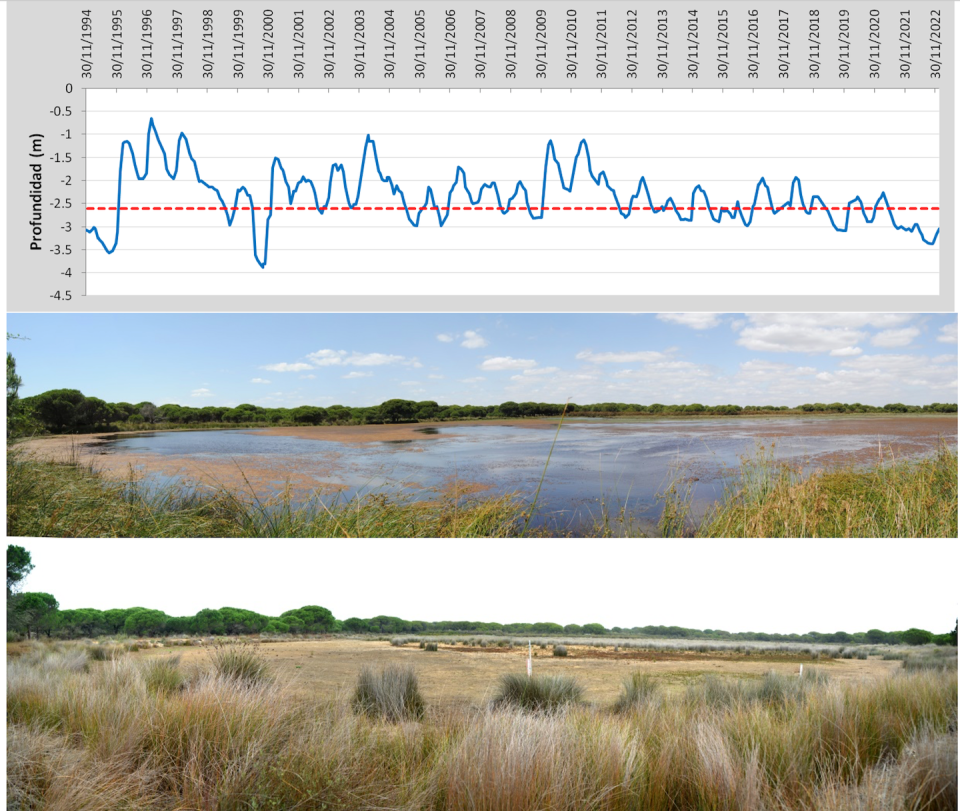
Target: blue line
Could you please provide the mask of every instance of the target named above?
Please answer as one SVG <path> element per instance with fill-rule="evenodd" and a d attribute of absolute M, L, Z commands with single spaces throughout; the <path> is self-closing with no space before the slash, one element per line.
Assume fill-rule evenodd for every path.
<path fill-rule="evenodd" d="M 302 185 L 309 185 L 318 214 L 323 215 L 331 202 L 336 173 L 340 174 L 345 198 L 351 210 L 359 203 L 366 162 L 370 151 L 380 181 L 388 184 L 392 195 L 400 197 L 407 220 L 414 227 L 419 227 L 423 208 L 437 208 L 437 221 L 441 227 L 447 222 L 454 193 L 461 183 L 471 205 L 479 205 L 486 190 L 491 189 L 496 197 L 498 209 L 503 216 L 521 194 L 531 220 L 543 219 L 548 177 L 551 160 L 557 169 L 562 189 L 571 193 L 581 155 L 585 158 L 589 175 L 595 185 L 605 187 L 611 194 L 621 217 L 625 220 L 630 217 L 636 200 L 643 194 L 655 215 L 672 209 L 680 222 L 692 222 L 694 211 L 685 217 L 671 196 L 660 206 L 654 206 L 646 178 L 641 176 L 635 192 L 623 206 L 605 171 L 594 172 L 587 142 L 581 139 L 571 167 L 569 182 L 564 181 L 562 168 L 552 139 L 548 141 L 545 154 L 539 213 L 531 211 L 529 191 L 522 181 L 518 181 L 505 206 L 496 182 L 482 184 L 476 196 L 471 193 L 464 168 L 457 165 L 455 180 L 446 197 L 446 211 L 440 211 L 432 187 L 428 186 L 423 205 L 411 215 L 403 189 L 381 170 L 375 140 L 368 134 L 365 140 L 355 197 L 351 199 L 344 165 L 338 162 L 331 165 L 324 204 L 320 204 L 316 187 L 313 181 L 302 175 L 292 188 L 280 158 L 274 157 L 271 165 L 270 210 L 266 218 L 262 261 L 259 255 L 253 197 L 244 185 L 236 189 L 232 206 L 228 206 L 219 189 L 201 178 L 197 162 L 192 154 L 187 136 L 182 131 L 178 136 L 174 166 L 171 172 L 167 151 L 162 144 L 155 122 L 151 116 L 146 137 L 145 164 L 143 174 L 139 170 L 132 143 L 128 139 L 122 142 L 118 174 L 117 205 L 114 240 L 110 246 L 102 239 L 96 226 L 88 229 L 109 255 L 116 250 L 119 238 L 124 157 L 128 149 L 137 180 L 143 180 L 148 176 L 152 133 L 163 156 L 165 173 L 176 180 L 179 170 L 182 146 L 193 167 L 197 182 L 215 193 L 225 214 L 228 226 L 233 226 L 237 211 L 228 210 L 236 207 L 242 193 L 249 200 L 254 257 L 261 268 L 266 268 L 271 219 L 273 215 L 276 171 L 281 172 L 290 206 Z M 800 178 L 793 177 L 788 201 L 779 206 L 773 204 L 772 193 L 764 177 L 758 181 L 747 217 L 739 201 L 728 210 L 712 211 L 706 190 L 698 183 L 691 193 L 690 206 L 694 208 L 698 192 L 702 197 L 712 222 L 720 223 L 725 215 L 732 220 L 739 218 L 745 227 L 751 226 L 762 188 L 774 216 L 783 208 L 794 207 L 795 195 L 799 201 L 797 208 L 809 217 L 817 206 L 827 207 L 820 195 L 812 195 L 809 204 L 805 203 Z M 870 217 L 860 195 L 847 202 L 846 209 L 854 209 L 858 203 L 865 222 L 869 224 L 875 221 L 881 201 L 888 210 L 891 205 L 885 192 L 880 193 Z M 936 244 L 940 229 L 928 240 L 917 222 L 908 227 L 897 223 L 891 210 L 886 211 L 896 230 L 918 234 L 926 245 Z M 831 226 L 838 232 L 848 232 L 851 211 L 847 210 L 840 226 L 831 212 L 826 210 Z"/>

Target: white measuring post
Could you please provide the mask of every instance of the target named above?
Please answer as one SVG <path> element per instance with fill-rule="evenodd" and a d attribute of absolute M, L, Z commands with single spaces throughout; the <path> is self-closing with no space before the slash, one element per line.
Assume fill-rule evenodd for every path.
<path fill-rule="evenodd" d="M 527 671 L 528 678 L 532 678 L 532 641 L 528 640 L 528 650 Z"/>
<path fill-rule="evenodd" d="M 803 670 L 803 666 L 801 662 L 800 667 L 799 675 L 802 679 Z"/>

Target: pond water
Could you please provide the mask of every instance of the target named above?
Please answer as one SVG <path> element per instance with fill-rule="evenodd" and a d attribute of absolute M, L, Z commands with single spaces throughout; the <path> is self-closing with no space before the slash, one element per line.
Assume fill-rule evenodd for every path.
<path fill-rule="evenodd" d="M 599 517 L 601 499 L 613 513 L 624 507 L 639 517 L 638 531 L 650 531 L 659 513 L 657 494 L 678 478 L 691 483 L 697 512 L 722 494 L 727 471 L 738 468 L 742 456 L 756 453 L 759 445 L 774 446 L 776 459 L 807 470 L 842 462 L 875 462 L 881 449 L 902 456 L 934 452 L 939 436 L 956 445 L 956 420 L 941 420 L 849 417 L 772 419 L 722 418 L 692 421 L 648 420 L 638 422 L 583 419 L 566 422 L 557 439 L 541 491 L 542 520 L 575 530 Z M 336 435 L 338 428 L 305 429 L 318 439 L 254 430 L 163 432 L 113 436 L 97 450 L 113 457 L 133 457 L 149 485 L 191 478 L 190 465 L 173 474 L 163 461 L 190 462 L 204 471 L 259 472 L 250 478 L 263 496 L 295 479 L 301 494 L 321 487 L 346 497 L 400 488 L 414 494 L 458 482 L 471 483 L 478 492 L 499 493 L 519 492 L 532 499 L 556 434 L 552 424 L 500 424 L 478 422 L 405 427 L 404 438 L 370 442 L 344 442 L 321 437 Z"/>

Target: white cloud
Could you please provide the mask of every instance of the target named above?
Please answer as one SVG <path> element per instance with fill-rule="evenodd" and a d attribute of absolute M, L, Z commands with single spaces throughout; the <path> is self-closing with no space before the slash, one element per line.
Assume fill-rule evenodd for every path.
<path fill-rule="evenodd" d="M 828 353 L 839 356 L 852 355 L 857 345 L 869 338 L 865 328 L 888 330 L 903 326 L 915 318 L 915 314 L 891 313 L 755 313 L 747 315 L 748 324 L 741 330 L 738 344 L 754 351 L 779 352 L 793 352 L 809 354 Z"/>
<path fill-rule="evenodd" d="M 876 333 L 871 339 L 871 344 L 884 348 L 896 348 L 908 346 L 916 337 L 920 335 L 920 330 L 914 326 L 900 329 L 889 329 Z"/>
<path fill-rule="evenodd" d="M 624 352 L 605 352 L 597 353 L 587 350 L 577 353 L 576 359 L 589 361 L 595 363 L 626 363 L 637 362 L 646 363 L 653 362 L 665 359 L 667 356 L 660 352 L 652 351 Z"/>
<path fill-rule="evenodd" d="M 545 367 L 541 368 L 525 368 L 523 374 L 527 376 L 534 375 L 534 376 L 551 374 L 560 371 L 559 367 Z"/>
<path fill-rule="evenodd" d="M 762 382 L 779 380 L 789 377 L 809 377 L 817 372 L 817 368 L 806 366 L 797 366 L 790 364 L 757 359 L 739 363 L 739 371 L 737 376 L 742 379 L 748 379 L 754 382 Z"/>
<path fill-rule="evenodd" d="M 478 368 L 485 371 L 518 370 L 531 368 L 537 365 L 536 360 L 522 359 L 517 359 L 507 356 L 503 357 L 494 357 L 486 359 Z"/>
<path fill-rule="evenodd" d="M 784 325 L 810 327 L 843 328 L 861 329 L 867 327 L 882 329 L 903 326 L 916 317 L 913 313 L 875 313 L 851 312 L 849 313 L 751 313 L 746 316 L 749 323 L 756 326 L 771 325 Z"/>
<path fill-rule="evenodd" d="M 429 374 L 427 379 L 440 380 L 445 379 L 445 376 L 440 374 Z"/>
<path fill-rule="evenodd" d="M 403 356 L 380 353 L 361 353 L 356 351 L 349 353 L 344 350 L 321 349 L 306 356 L 317 367 L 336 365 L 375 366 L 397 364 L 416 365 L 416 359 L 408 359 Z"/>
<path fill-rule="evenodd" d="M 937 342 L 950 343 L 958 343 L 958 322 L 955 321 L 940 328 L 941 335 L 937 337 Z"/>
<path fill-rule="evenodd" d="M 305 371 L 313 368 L 310 364 L 299 362 L 295 363 L 282 363 L 270 364 L 259 367 L 260 368 L 268 371 L 281 372 L 292 372 Z"/>
<path fill-rule="evenodd" d="M 260 384 L 269 384 L 271 381 L 261 378 L 257 377 L 250 380 L 251 383 Z"/>
<path fill-rule="evenodd" d="M 695 363 L 684 361 L 667 361 L 648 364 L 642 369 L 627 369 L 616 372 L 611 376 L 615 379 L 646 378 L 652 380 L 669 378 L 678 374 L 684 378 L 690 378 L 694 376 L 704 377 L 710 375 L 707 370 Z"/>
<path fill-rule="evenodd" d="M 417 358 L 409 358 L 399 355 L 376 353 L 348 352 L 344 350 L 321 349 L 306 356 L 308 362 L 280 363 L 261 366 L 264 370 L 279 372 L 300 372 L 328 366 L 376 366 L 397 364 L 418 368 L 422 366 Z"/>
<path fill-rule="evenodd" d="M 371 372 L 352 371 L 347 374 L 342 376 L 342 379 L 353 379 L 370 377 L 374 374 Z"/>
<path fill-rule="evenodd" d="M 299 379 L 307 379 L 311 380 L 316 379 L 316 375 L 314 374 L 304 374 L 306 375 L 301 375 L 300 374 Z"/>
<path fill-rule="evenodd" d="M 213 396 L 212 391 L 207 388 L 200 388 L 192 390 L 192 391 L 190 396 L 194 398 L 209 398 Z"/>
<path fill-rule="evenodd" d="M 791 352 L 811 354 L 839 351 L 847 353 L 867 337 L 867 333 L 843 327 L 825 327 L 812 325 L 790 324 L 766 324 L 759 326 L 750 326 L 743 329 L 737 342 L 741 346 L 754 351 L 786 353 Z"/>
<path fill-rule="evenodd" d="M 451 343 L 455 340 L 455 336 L 451 334 L 447 333 L 436 334 L 436 339 L 441 342 L 447 343 Z"/>
<path fill-rule="evenodd" d="M 488 341 L 476 331 L 468 330 L 464 334 L 464 340 L 461 342 L 461 346 L 470 349 L 482 348 L 488 346 Z"/>
<path fill-rule="evenodd" d="M 460 382 L 470 384 L 478 383 L 483 381 L 487 378 L 480 376 L 477 377 L 469 378 L 461 380 Z"/>
<path fill-rule="evenodd" d="M 836 357 L 845 357 L 861 355 L 863 350 L 860 347 L 849 346 L 838 349 L 830 350 L 830 355 Z"/>
<path fill-rule="evenodd" d="M 713 328 L 719 325 L 721 322 L 720 314 L 714 313 L 661 313 L 656 316 L 657 320 L 684 325 L 696 330 L 701 330 Z"/>
<path fill-rule="evenodd" d="M 343 359 L 349 354 L 344 350 L 340 350 L 322 349 L 307 355 L 313 366 L 317 367 L 331 365 L 339 365 L 343 363 Z"/>

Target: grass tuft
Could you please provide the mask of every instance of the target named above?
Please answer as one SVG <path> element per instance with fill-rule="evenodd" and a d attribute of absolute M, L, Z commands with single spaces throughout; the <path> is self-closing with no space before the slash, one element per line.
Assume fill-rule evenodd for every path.
<path fill-rule="evenodd" d="M 214 650 L 211 655 L 214 670 L 221 677 L 251 684 L 265 683 L 272 680 L 268 663 L 265 657 L 246 644 L 220 644 Z"/>
<path fill-rule="evenodd" d="M 623 682 L 623 688 L 614 708 L 618 712 L 624 712 L 659 700 L 662 696 L 660 685 L 650 674 L 635 671 Z"/>
<path fill-rule="evenodd" d="M 187 681 L 180 669 L 180 656 L 176 655 L 150 660 L 143 665 L 143 676 L 147 689 L 157 694 L 164 695 L 177 692 L 186 686 Z"/>
<path fill-rule="evenodd" d="M 508 673 L 501 676 L 499 682 L 499 690 L 493 701 L 494 708 L 515 708 L 527 710 L 544 711 L 555 710 L 578 702 L 583 698 L 584 687 L 572 677 L 561 675 L 536 675 L 529 677 L 523 674 Z"/>
<path fill-rule="evenodd" d="M 360 669 L 352 703 L 355 711 L 373 717 L 378 717 L 390 722 L 395 722 L 423 718 L 425 703 L 419 689 L 419 682 L 416 674 L 412 668 L 392 665 L 379 670 L 367 667 Z"/>

